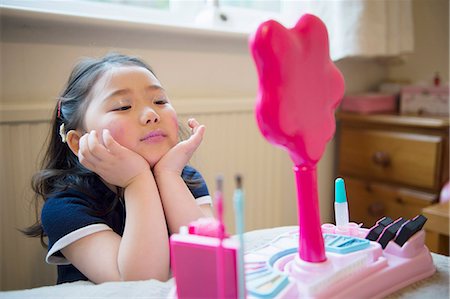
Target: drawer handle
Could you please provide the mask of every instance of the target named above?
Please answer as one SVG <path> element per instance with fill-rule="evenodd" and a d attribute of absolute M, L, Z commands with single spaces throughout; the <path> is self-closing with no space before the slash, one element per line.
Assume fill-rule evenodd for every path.
<path fill-rule="evenodd" d="M 400 197 L 396 197 L 395 201 L 399 204 L 402 205 L 405 203 L 403 199 Z"/>
<path fill-rule="evenodd" d="M 383 203 L 379 202 L 377 202 L 370 204 L 368 207 L 368 214 L 373 217 L 378 217 L 385 216 L 385 207 Z"/>
<path fill-rule="evenodd" d="M 384 168 L 390 166 L 391 162 L 391 159 L 388 153 L 381 151 L 376 151 L 372 156 L 372 160 L 375 164 Z"/>

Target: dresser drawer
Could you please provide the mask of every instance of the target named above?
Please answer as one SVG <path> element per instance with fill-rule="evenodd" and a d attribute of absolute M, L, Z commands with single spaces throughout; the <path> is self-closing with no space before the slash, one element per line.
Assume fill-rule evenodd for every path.
<path fill-rule="evenodd" d="M 426 135 L 400 132 L 390 132 L 382 130 L 361 129 L 348 127 L 341 131 L 339 158 L 340 163 L 339 167 L 341 173 L 354 176 L 381 181 L 398 183 L 414 187 L 436 190 L 440 187 L 439 175 L 442 162 L 441 159 L 444 143 L 443 138 L 439 136 Z"/>
<path fill-rule="evenodd" d="M 400 217 L 410 219 L 422 213 L 422 209 L 429 206 L 438 200 L 436 195 L 423 192 L 419 192 L 407 189 L 393 187 L 382 184 L 372 183 L 362 180 L 346 177 L 345 179 L 349 206 L 350 220 L 357 223 L 363 223 L 363 227 L 371 227 L 380 219 L 385 216 L 391 217 L 394 220 Z"/>

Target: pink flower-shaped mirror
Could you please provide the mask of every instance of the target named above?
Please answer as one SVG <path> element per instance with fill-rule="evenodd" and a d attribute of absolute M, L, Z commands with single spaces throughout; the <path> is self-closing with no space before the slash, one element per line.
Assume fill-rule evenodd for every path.
<path fill-rule="evenodd" d="M 286 150 L 292 159 L 296 176 L 300 232 L 299 245 L 299 253 L 302 260 L 310 262 L 323 262 L 326 258 L 320 224 L 317 185 L 316 165 L 322 156 L 328 141 L 332 138 L 335 131 L 335 123 L 334 112 L 344 94 L 344 80 L 340 72 L 331 60 L 329 54 L 328 34 L 325 25 L 319 18 L 308 14 L 303 16 L 292 29 L 288 29 L 274 20 L 268 21 L 260 25 L 255 33 L 250 39 L 250 47 L 257 68 L 259 79 L 259 87 L 255 114 L 260 131 L 269 142 Z"/>

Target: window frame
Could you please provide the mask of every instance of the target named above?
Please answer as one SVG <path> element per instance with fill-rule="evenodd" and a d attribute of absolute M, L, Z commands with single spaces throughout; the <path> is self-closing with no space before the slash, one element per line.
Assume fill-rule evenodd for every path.
<path fill-rule="evenodd" d="M 191 8 L 189 13 L 188 5 L 195 3 L 202 5 L 203 0 L 180 1 L 173 1 L 177 4 L 167 10 L 120 4 L 100 2 L 77 0 L 52 1 L 3 0 L 0 4 L 0 8 L 24 14 L 30 13 L 50 18 L 59 18 L 70 17 L 72 21 L 95 24 L 102 23 L 120 22 L 125 25 L 137 25 L 141 27 L 157 28 L 161 30 L 202 33 L 243 37 L 255 31 L 256 27 L 265 20 L 274 19 L 283 23 L 283 14 L 260 10 L 227 6 L 219 7 L 220 12 L 226 16 L 226 21 L 216 18 L 209 22 L 199 23 L 195 21 L 202 9 L 201 7 L 195 14 Z M 203 12 L 207 10 L 205 5 Z"/>

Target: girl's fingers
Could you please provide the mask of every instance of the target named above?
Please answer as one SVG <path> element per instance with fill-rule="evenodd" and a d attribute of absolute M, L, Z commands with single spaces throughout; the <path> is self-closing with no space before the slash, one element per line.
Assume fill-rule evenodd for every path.
<path fill-rule="evenodd" d="M 97 170 L 94 164 L 92 164 L 89 160 L 85 158 L 81 152 L 78 153 L 78 158 L 81 164 L 86 168 L 94 172 L 98 171 Z"/>
<path fill-rule="evenodd" d="M 79 142 L 79 146 L 78 157 L 81 163 L 82 162 L 87 160 L 91 162 L 91 163 L 97 160 L 97 158 L 93 157 L 89 149 L 88 142 L 88 133 L 86 133 L 80 138 Z"/>
<path fill-rule="evenodd" d="M 195 133 L 196 129 L 199 125 L 198 121 L 194 118 L 192 118 L 188 120 L 188 124 L 191 129 L 192 129 L 193 133 Z"/>
<path fill-rule="evenodd" d="M 119 143 L 115 141 L 110 132 L 108 129 L 104 129 L 102 133 L 103 140 L 106 148 L 109 152 L 113 153 L 117 153 L 118 151 L 122 149 L 122 147 Z"/>
<path fill-rule="evenodd" d="M 100 160 L 100 161 L 105 159 L 110 155 L 106 148 L 99 141 L 96 131 L 92 131 L 88 136 L 88 144 L 89 150 L 93 156 Z"/>
<path fill-rule="evenodd" d="M 89 147 L 87 143 L 87 138 L 88 140 L 89 133 L 87 133 L 83 135 L 78 142 L 78 156 L 79 158 L 81 154 L 82 155 L 84 159 L 92 159 L 91 154 L 89 151 Z"/>
<path fill-rule="evenodd" d="M 87 143 L 88 134 L 85 134 L 80 138 L 79 143 L 78 159 L 82 165 L 90 170 L 95 172 L 97 170 L 95 165 L 98 160 L 98 159 L 92 156 L 89 150 Z"/>
<path fill-rule="evenodd" d="M 199 125 L 196 129 L 196 131 L 194 135 L 195 136 L 199 136 L 197 137 L 195 138 L 199 138 L 200 143 L 201 142 L 205 133 L 206 128 L 205 125 Z"/>
<path fill-rule="evenodd" d="M 195 128 L 195 132 L 194 133 L 187 141 L 188 144 L 193 147 L 194 150 L 199 146 L 203 138 L 206 128 L 204 125 L 199 125 L 199 126 Z"/>

